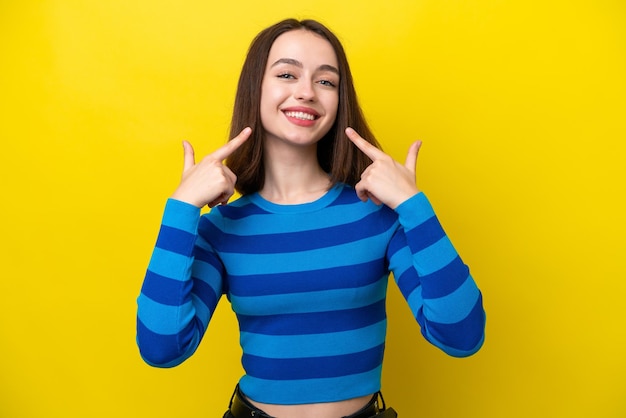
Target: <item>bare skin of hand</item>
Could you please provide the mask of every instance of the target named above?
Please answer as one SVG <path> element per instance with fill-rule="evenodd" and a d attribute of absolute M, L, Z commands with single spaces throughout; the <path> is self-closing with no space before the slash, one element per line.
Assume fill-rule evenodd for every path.
<path fill-rule="evenodd" d="M 360 181 L 356 184 L 355 189 L 359 198 L 363 201 L 370 199 L 377 205 L 384 204 L 393 209 L 420 191 L 416 184 L 416 166 L 419 150 L 421 146 L 421 141 L 415 141 L 409 148 L 404 166 L 391 157 L 365 140 L 355 131 L 351 128 L 347 128 L 345 132 L 349 139 L 365 154 L 373 161 L 361 175 Z"/>
<path fill-rule="evenodd" d="M 234 138 L 204 158 L 196 164 L 194 150 L 191 144 L 187 141 L 183 141 L 184 153 L 184 162 L 182 178 L 180 184 L 171 196 L 171 198 L 188 203 L 200 208 L 207 205 L 211 208 L 220 204 L 226 204 L 234 192 L 234 187 L 237 179 L 235 174 L 222 162 L 247 140 L 252 132 L 251 128 L 247 127 Z"/>

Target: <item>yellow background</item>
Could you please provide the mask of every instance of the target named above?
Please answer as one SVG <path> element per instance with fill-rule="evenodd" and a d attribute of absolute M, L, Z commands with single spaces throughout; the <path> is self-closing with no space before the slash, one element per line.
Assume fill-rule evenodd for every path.
<path fill-rule="evenodd" d="M 625 235 L 626 67 L 626 4 L 621 0 L 498 1 L 426 0 L 370 2 L 323 0 L 304 2 L 266 1 L 5 1 L 0 2 L 1 275 L 0 286 L 0 417 L 221 417 L 240 372 L 236 324 L 227 304 L 222 304 L 196 356 L 172 370 L 152 369 L 141 362 L 135 344 L 135 301 L 157 232 L 164 200 L 178 183 L 182 162 L 181 139 L 191 140 L 202 155 L 225 142 L 237 76 L 250 40 L 259 30 L 287 16 L 316 18 L 329 25 L 344 41 L 366 115 L 389 153 L 402 161 L 408 144 L 417 137 L 425 141 L 419 159 L 418 184 L 429 195 L 443 223 L 483 290 L 488 317 L 487 338 L 483 351 L 465 360 L 449 358 L 424 342 L 394 284 L 390 288 L 390 330 L 383 382 L 387 400 L 404 417 L 626 417 Z"/>

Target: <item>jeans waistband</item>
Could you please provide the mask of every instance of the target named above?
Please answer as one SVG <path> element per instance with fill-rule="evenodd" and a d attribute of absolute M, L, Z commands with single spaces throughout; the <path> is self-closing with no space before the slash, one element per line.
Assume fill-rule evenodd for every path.
<path fill-rule="evenodd" d="M 237 386 L 232 396 L 230 403 L 229 410 L 234 418 L 274 418 L 263 411 L 257 408 L 248 401 Z M 381 392 L 377 392 L 365 406 L 355 413 L 342 418 L 369 418 L 373 417 L 380 412 L 385 410 L 386 407 Z M 379 397 L 382 404 L 381 406 L 379 402 Z"/>

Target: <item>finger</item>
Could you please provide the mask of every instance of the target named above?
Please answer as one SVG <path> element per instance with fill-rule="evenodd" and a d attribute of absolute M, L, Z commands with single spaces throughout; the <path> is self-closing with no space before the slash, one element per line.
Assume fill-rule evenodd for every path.
<path fill-rule="evenodd" d="M 195 165 L 195 159 L 193 146 L 187 141 L 183 141 L 184 157 L 183 171 L 186 171 L 191 168 Z"/>
<path fill-rule="evenodd" d="M 230 197 L 225 193 L 224 193 L 221 195 L 216 199 L 208 204 L 208 208 L 212 208 L 216 206 L 224 204 L 225 205 Z"/>
<path fill-rule="evenodd" d="M 235 137 L 219 148 L 211 154 L 215 159 L 221 161 L 226 159 L 246 141 L 250 137 L 252 130 L 250 127 L 246 127 Z"/>
<path fill-rule="evenodd" d="M 380 205 L 383 203 L 377 197 L 366 189 L 359 183 L 355 186 L 355 190 L 357 194 L 357 196 L 361 201 L 366 202 L 370 199 L 374 204 L 378 205 Z"/>
<path fill-rule="evenodd" d="M 231 197 L 232 197 L 234 193 L 234 189 L 229 189 L 231 190 L 226 191 L 221 194 L 214 200 L 207 205 L 211 208 L 212 208 L 219 205 L 226 205 Z"/>
<path fill-rule="evenodd" d="M 382 206 L 382 201 L 380 200 L 374 195 L 368 192 L 367 194 L 369 199 L 376 205 L 380 206 L 381 204 Z"/>
<path fill-rule="evenodd" d="M 226 166 L 224 166 L 223 169 L 225 174 L 229 179 L 232 185 L 235 185 L 237 180 L 237 176 Z"/>
<path fill-rule="evenodd" d="M 346 128 L 345 132 L 349 139 L 365 154 L 373 161 L 387 155 L 384 152 L 368 142 L 359 135 L 354 129 L 350 128 Z"/>
<path fill-rule="evenodd" d="M 355 186 L 355 190 L 358 198 L 363 202 L 367 202 L 368 198 L 368 194 L 367 191 L 359 187 L 359 183 Z"/>
<path fill-rule="evenodd" d="M 227 167 L 223 165 L 223 171 L 226 176 L 230 182 L 230 184 L 227 189 L 208 205 L 211 209 L 212 208 L 218 205 L 226 205 L 234 193 L 234 187 L 236 183 L 237 178 L 235 174 Z"/>
<path fill-rule="evenodd" d="M 405 163 L 405 167 L 412 172 L 415 173 L 417 161 L 418 154 L 422 144 L 422 142 L 418 140 L 413 143 L 410 147 L 407 155 Z"/>

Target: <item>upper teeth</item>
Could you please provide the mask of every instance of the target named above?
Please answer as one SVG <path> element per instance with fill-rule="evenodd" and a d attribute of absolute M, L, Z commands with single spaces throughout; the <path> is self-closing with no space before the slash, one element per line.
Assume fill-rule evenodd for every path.
<path fill-rule="evenodd" d="M 302 112 L 298 111 L 296 112 L 292 111 L 285 112 L 285 114 L 289 117 L 290 117 L 307 120 L 314 120 L 315 116 L 309 113 Z"/>

